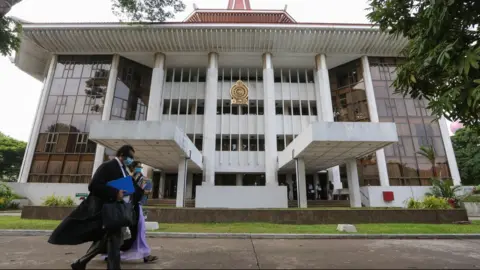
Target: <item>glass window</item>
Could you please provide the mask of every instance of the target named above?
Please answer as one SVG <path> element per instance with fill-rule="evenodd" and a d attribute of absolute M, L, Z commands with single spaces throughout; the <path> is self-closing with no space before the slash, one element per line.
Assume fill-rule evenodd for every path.
<path fill-rule="evenodd" d="M 78 88 L 80 81 L 79 79 L 67 79 L 65 89 L 63 95 L 77 95 L 78 89 Z"/>
<path fill-rule="evenodd" d="M 78 130 L 81 132 L 85 132 L 86 130 L 86 125 L 87 115 L 74 115 L 72 119 L 72 121 L 71 125 L 72 125 L 74 129 Z"/>
<path fill-rule="evenodd" d="M 56 78 L 54 79 L 53 79 L 50 91 L 50 95 L 63 95 L 64 90 L 66 82 L 66 79 L 60 79 Z"/>
<path fill-rule="evenodd" d="M 55 125 L 58 116 L 56 114 L 54 115 L 44 115 L 41 127 L 41 131 L 39 132 L 54 132 L 55 130 Z"/>

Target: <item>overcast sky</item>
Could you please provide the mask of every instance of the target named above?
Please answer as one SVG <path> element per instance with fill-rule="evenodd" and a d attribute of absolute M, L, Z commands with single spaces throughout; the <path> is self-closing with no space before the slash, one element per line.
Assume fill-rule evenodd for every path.
<path fill-rule="evenodd" d="M 24 73 L 14 66 L 7 57 L 0 57 L 0 89 L 1 93 L 0 100 L 0 131 L 15 138 L 26 141 L 28 140 L 33 123 L 38 101 L 42 87 L 42 83 Z M 111 0 L 23 0 L 13 8 L 8 15 L 32 22 L 101 22 L 116 21 L 116 17 L 111 13 Z M 287 11 L 299 22 L 361 23 L 369 23 L 365 16 L 368 12 L 364 9 L 368 6 L 366 0 L 251 0 L 252 9 L 282 9 L 288 4 Z M 226 8 L 228 0 L 183 0 L 188 7 L 183 13 L 179 13 L 173 21 L 181 21 L 192 12 L 194 2 L 200 8 Z"/>

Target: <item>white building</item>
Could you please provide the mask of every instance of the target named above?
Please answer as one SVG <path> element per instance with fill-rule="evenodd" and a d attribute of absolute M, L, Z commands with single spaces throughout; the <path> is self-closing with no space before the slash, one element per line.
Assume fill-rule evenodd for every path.
<path fill-rule="evenodd" d="M 460 179 L 445 120 L 433 123 L 425 103 L 395 94 L 391 86 L 398 57 L 408 40 L 394 39 L 371 25 L 308 23 L 298 23 L 284 10 L 251 10 L 249 0 L 229 0 L 227 10 L 196 9 L 184 22 L 143 24 L 103 23 L 23 23 L 22 43 L 14 61 L 17 66 L 44 83 L 35 122 L 16 189 L 38 204 L 44 195 L 72 195 L 85 192 L 93 170 L 123 144 L 134 145 L 137 159 L 146 164 L 145 173 L 154 178 L 155 197 L 176 199 L 176 206 L 183 207 L 186 200 L 195 199 L 196 207 L 271 208 L 286 208 L 289 200 L 299 199 L 299 207 L 307 207 L 307 201 L 328 200 L 332 182 L 337 198 L 350 199 L 350 206 L 401 206 L 408 197 L 422 196 L 433 174 L 452 178 L 457 185 Z M 433 146 L 437 154 L 436 167 L 416 153 L 422 145 Z M 383 200 L 382 191 L 392 191 L 395 197 L 393 202 Z"/>

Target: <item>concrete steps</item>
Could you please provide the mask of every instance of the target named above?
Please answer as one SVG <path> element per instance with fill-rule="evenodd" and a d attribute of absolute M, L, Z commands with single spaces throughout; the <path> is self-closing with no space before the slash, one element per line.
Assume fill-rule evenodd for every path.
<path fill-rule="evenodd" d="M 307 202 L 308 208 L 342 208 L 350 206 L 349 201 L 343 200 L 311 200 Z M 176 199 L 149 199 L 147 202 L 147 206 L 152 207 L 176 207 Z M 195 207 L 195 200 L 186 200 L 186 207 L 191 208 Z M 288 202 L 289 208 L 297 208 L 297 200 L 292 200 Z"/>

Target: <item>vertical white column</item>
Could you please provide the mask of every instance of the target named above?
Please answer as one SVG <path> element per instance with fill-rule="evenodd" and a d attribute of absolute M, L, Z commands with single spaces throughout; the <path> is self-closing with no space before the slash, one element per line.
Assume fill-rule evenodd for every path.
<path fill-rule="evenodd" d="M 159 192 L 159 199 L 163 199 L 164 198 L 165 190 L 165 186 L 166 174 L 163 170 L 160 175 Z"/>
<path fill-rule="evenodd" d="M 17 182 L 22 183 L 27 183 L 29 174 L 31 167 L 36 146 L 38 138 L 40 131 L 42 121 L 48 99 L 48 97 L 53 79 L 57 62 L 57 55 L 53 55 L 50 60 L 48 67 L 45 71 L 45 77 L 43 82 L 43 86 L 39 101 L 37 107 L 36 115 L 34 121 L 30 134 L 28 143 L 25 152 L 19 176 Z"/>
<path fill-rule="evenodd" d="M 264 95 L 264 102 L 265 144 L 265 173 L 266 185 L 278 185 L 277 172 L 277 157 L 278 155 L 277 148 L 276 127 L 275 122 L 276 118 L 275 113 L 275 100 L 274 77 L 274 73 L 271 53 L 265 53 L 263 56 L 263 73 Z"/>
<path fill-rule="evenodd" d="M 184 158 L 179 159 L 178 172 L 177 182 L 176 197 L 176 207 L 184 207 L 184 189 L 186 188 L 184 184 L 185 184 L 185 177 L 187 173 L 185 163 L 186 162 Z"/>
<path fill-rule="evenodd" d="M 318 173 L 314 173 L 313 177 L 314 179 L 314 193 L 315 195 L 314 199 L 316 200 L 318 199 L 320 195 L 317 189 L 317 185 L 318 186 L 320 182 Z"/>
<path fill-rule="evenodd" d="M 298 176 L 297 174 L 298 180 L 298 186 L 297 188 L 299 193 L 298 195 L 300 202 L 300 208 L 307 208 L 307 196 L 306 183 L 305 164 L 303 159 L 298 159 Z"/>
<path fill-rule="evenodd" d="M 333 108 L 332 101 L 330 84 L 329 79 L 329 74 L 325 54 L 320 54 L 315 56 L 315 65 L 316 63 L 315 76 L 316 97 L 318 116 L 318 120 L 326 122 L 334 122 Z M 335 166 L 335 167 L 328 169 L 328 175 L 329 181 L 333 183 L 335 190 L 343 189 L 340 176 L 340 171 L 339 166 Z"/>
<path fill-rule="evenodd" d="M 243 186 L 243 174 L 236 174 L 236 186 Z"/>
<path fill-rule="evenodd" d="M 363 77 L 365 84 L 365 88 L 367 100 L 367 105 L 369 112 L 370 121 L 374 123 L 378 123 L 379 119 L 374 90 L 373 85 L 368 57 L 363 55 L 361 59 L 363 72 Z M 381 149 L 376 151 L 376 156 L 379 175 L 380 181 L 380 186 L 389 186 L 389 181 L 388 172 L 384 150 L 385 149 Z"/>
<path fill-rule="evenodd" d="M 443 142 L 446 154 L 452 180 L 454 185 L 461 185 L 461 180 L 455 155 L 452 144 L 448 129 L 448 126 L 446 118 L 442 116 L 439 120 L 440 129 Z"/>
<path fill-rule="evenodd" d="M 218 95 L 218 59 L 219 57 L 217 53 L 212 52 L 208 56 L 208 66 L 206 82 L 204 115 L 203 138 L 203 155 L 204 167 L 203 169 L 204 181 L 206 185 L 215 185 L 215 153 L 216 131 L 216 111 Z"/>
<path fill-rule="evenodd" d="M 353 207 L 361 207 L 361 196 L 360 191 L 358 174 L 357 163 L 356 159 L 351 159 L 347 161 L 347 175 L 349 190 L 350 206 Z"/>
<path fill-rule="evenodd" d="M 152 73 L 152 77 L 151 82 L 149 99 L 147 117 L 147 121 L 161 121 L 162 117 L 163 93 L 163 89 L 165 73 L 165 62 L 166 56 L 162 53 L 155 53 L 154 67 Z"/>
<path fill-rule="evenodd" d="M 105 96 L 104 107 L 102 115 L 102 121 L 106 121 L 110 120 L 111 113 L 113 104 L 114 96 L 118 73 L 118 69 L 120 60 L 120 56 L 116 54 L 113 57 L 110 71 L 109 76 L 107 88 Z M 105 147 L 97 144 L 92 174 L 95 173 L 96 169 L 103 163 L 104 159 Z"/>
<path fill-rule="evenodd" d="M 193 195 L 193 184 L 194 186 L 193 179 L 193 173 L 188 173 L 187 178 L 186 195 L 186 199 L 192 199 Z"/>
<path fill-rule="evenodd" d="M 293 183 L 292 174 L 287 174 L 286 176 L 286 180 L 288 187 L 289 185 L 288 198 L 289 200 L 293 200 L 294 198 L 293 187 Z"/>

